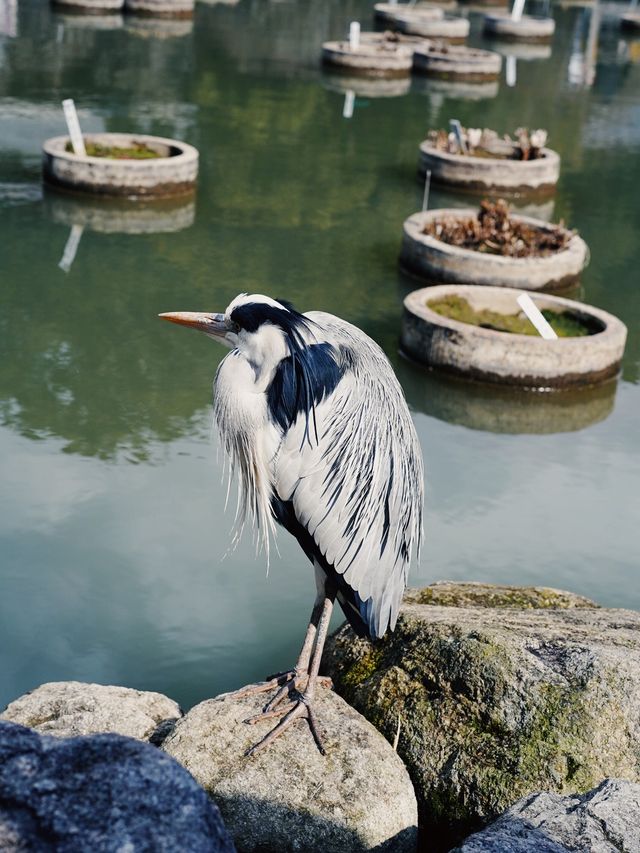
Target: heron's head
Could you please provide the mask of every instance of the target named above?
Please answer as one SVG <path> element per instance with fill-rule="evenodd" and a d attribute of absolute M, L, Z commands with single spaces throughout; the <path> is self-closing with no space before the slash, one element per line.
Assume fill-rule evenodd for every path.
<path fill-rule="evenodd" d="M 233 299 L 223 314 L 185 312 L 165 313 L 158 315 L 163 319 L 203 331 L 208 336 L 241 353 L 254 365 L 276 364 L 302 345 L 304 340 L 304 330 L 308 330 L 309 322 L 303 315 L 296 311 L 290 303 L 259 294 L 242 294 Z"/>

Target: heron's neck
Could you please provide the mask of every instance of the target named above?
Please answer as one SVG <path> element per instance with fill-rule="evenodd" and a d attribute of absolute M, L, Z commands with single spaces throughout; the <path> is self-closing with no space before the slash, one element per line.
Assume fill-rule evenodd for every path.
<path fill-rule="evenodd" d="M 245 389 L 258 393 L 265 392 L 272 380 L 276 370 L 281 361 L 289 355 L 289 350 L 284 333 L 280 328 L 266 323 L 258 332 L 243 337 L 239 340 L 238 351 L 239 357 L 245 360 L 251 369 L 253 376 L 253 387 Z"/>

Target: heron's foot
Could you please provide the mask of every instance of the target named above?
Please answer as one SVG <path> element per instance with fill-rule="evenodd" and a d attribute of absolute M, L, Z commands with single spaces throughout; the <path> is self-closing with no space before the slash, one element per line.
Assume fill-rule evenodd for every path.
<path fill-rule="evenodd" d="M 265 714 L 270 714 L 287 696 L 292 697 L 298 694 L 302 694 L 307 687 L 309 678 L 308 671 L 296 669 L 274 674 L 265 681 L 253 685 L 249 685 L 233 693 L 234 697 L 241 698 L 258 693 L 265 692 L 275 689 L 276 693 L 264 707 L 262 713 L 251 720 L 263 719 Z M 329 676 L 317 676 L 315 682 L 318 686 L 329 689 L 333 688 L 333 682 Z"/>
<path fill-rule="evenodd" d="M 272 743 L 287 729 L 299 719 L 305 718 L 309 725 L 312 735 L 319 750 L 322 755 L 326 754 L 322 739 L 319 733 L 315 714 L 312 703 L 312 698 L 306 694 L 301 694 L 298 699 L 278 709 L 270 711 L 251 719 L 245 722 L 253 723 L 263 719 L 270 718 L 284 714 L 282 718 L 270 732 L 251 748 L 246 751 L 245 756 L 251 756 L 266 748 Z"/>

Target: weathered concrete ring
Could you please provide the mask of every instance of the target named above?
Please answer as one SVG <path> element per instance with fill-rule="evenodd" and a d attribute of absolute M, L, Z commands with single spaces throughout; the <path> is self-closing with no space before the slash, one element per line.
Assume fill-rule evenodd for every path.
<path fill-rule="evenodd" d="M 607 380 L 618 373 L 623 355 L 627 333 L 625 325 L 616 317 L 600 309 L 572 300 L 544 294 L 535 295 L 536 307 L 571 313 L 589 326 L 593 333 L 582 337 L 568 337 L 549 341 L 537 336 L 512 334 L 472 325 L 442 316 L 430 308 L 428 303 L 450 295 L 463 296 L 475 310 L 489 309 L 508 314 L 521 312 L 516 300 L 521 290 L 469 285 L 446 285 L 413 291 L 405 298 L 401 337 L 401 345 L 405 352 L 417 361 L 456 374 L 476 379 L 510 385 L 538 388 L 565 388 L 594 384 Z"/>
<path fill-rule="evenodd" d="M 549 256 L 521 258 L 484 253 L 448 244 L 424 232 L 426 223 L 445 218 L 456 218 L 467 220 L 476 216 L 477 211 L 472 209 L 435 209 L 416 213 L 407 218 L 403 225 L 403 240 L 399 264 L 409 273 L 426 281 L 436 283 L 467 283 L 503 287 L 516 287 L 528 291 L 565 289 L 576 282 L 581 271 L 588 262 L 588 251 L 586 243 L 577 235 L 573 235 L 564 249 Z M 561 227 L 529 217 L 511 215 L 512 221 L 520 221 L 544 230 L 556 229 Z"/>
<path fill-rule="evenodd" d="M 439 20 L 431 20 L 410 15 L 397 15 L 394 20 L 393 25 L 398 31 L 408 34 L 421 36 L 425 38 L 440 39 L 452 43 L 463 43 L 469 35 L 470 24 L 468 19 L 459 17 L 445 17 Z"/>
<path fill-rule="evenodd" d="M 495 191 L 514 193 L 530 192 L 539 194 L 553 192 L 559 178 L 560 168 L 560 156 L 554 151 L 544 147 L 541 152 L 542 156 L 529 161 L 508 159 L 512 146 L 505 142 L 498 142 L 495 148 L 504 149 L 505 159 L 492 158 L 450 153 L 438 149 L 427 140 L 420 144 L 419 173 L 425 175 L 427 170 L 431 171 L 433 181 L 442 184 L 456 186 L 467 190 L 480 192 Z"/>
<path fill-rule="evenodd" d="M 127 12 L 143 16 L 156 17 L 179 18 L 191 18 L 194 13 L 195 0 L 125 0 L 125 8 Z"/>
<path fill-rule="evenodd" d="M 85 142 L 99 143 L 108 146 L 128 147 L 137 143 L 144 143 L 162 155 L 158 158 L 146 159 L 114 159 L 103 157 L 79 156 L 65 149 L 70 137 L 62 136 L 47 139 L 43 146 L 43 176 L 46 184 L 72 191 L 110 196 L 139 197 L 163 197 L 189 194 L 195 191 L 198 168 L 198 151 L 188 144 L 172 139 L 146 135 L 114 133 L 85 134 Z"/>
<path fill-rule="evenodd" d="M 473 81 L 477 82 L 495 80 L 499 78 L 502 62 L 501 56 L 495 52 L 461 46 L 453 46 L 443 49 L 435 45 L 422 49 L 417 47 L 414 51 L 414 70 L 426 75 L 443 79 Z"/>
<path fill-rule="evenodd" d="M 400 44 L 391 48 L 382 48 L 378 42 L 365 40 L 361 42 L 358 48 L 352 49 L 348 41 L 333 41 L 325 42 L 322 46 L 322 61 L 327 65 L 347 71 L 351 74 L 361 74 L 385 77 L 399 77 L 409 75 L 412 67 L 414 47 Z"/>
<path fill-rule="evenodd" d="M 414 16 L 421 16 L 426 19 L 439 20 L 443 18 L 444 14 L 443 9 L 439 6 L 427 4 L 417 4 L 412 6 L 405 3 L 403 4 L 383 3 L 374 4 L 374 15 L 375 19 L 385 24 L 393 25 L 397 16 L 402 13 Z"/>
<path fill-rule="evenodd" d="M 124 0 L 51 0 L 53 8 L 58 8 L 64 11 L 86 14 L 107 14 L 119 11 L 123 8 Z"/>
<path fill-rule="evenodd" d="M 512 41 L 545 42 L 551 39 L 555 30 L 555 22 L 553 18 L 537 17 L 524 15 L 517 21 L 506 15 L 485 15 L 484 22 L 484 33 L 492 37 Z"/>

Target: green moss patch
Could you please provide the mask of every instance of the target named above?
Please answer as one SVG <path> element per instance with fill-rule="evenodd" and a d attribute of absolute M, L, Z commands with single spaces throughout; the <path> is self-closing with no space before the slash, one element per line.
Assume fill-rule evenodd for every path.
<path fill-rule="evenodd" d="M 442 316 L 465 323 L 505 333 L 538 336 L 538 331 L 524 313 L 514 314 L 506 314 L 488 309 L 475 310 L 465 298 L 452 294 L 426 303 L 429 308 Z M 577 337 L 591 335 L 594 331 L 574 315 L 568 312 L 558 312 L 544 308 L 541 312 L 559 337 Z"/>
<path fill-rule="evenodd" d="M 114 159 L 134 159 L 138 160 L 159 158 L 163 156 L 145 143 L 135 143 L 128 147 L 123 147 L 103 145 L 99 143 L 86 142 L 85 147 L 87 156 Z M 70 141 L 65 147 L 66 152 L 73 153 L 73 147 Z"/>

